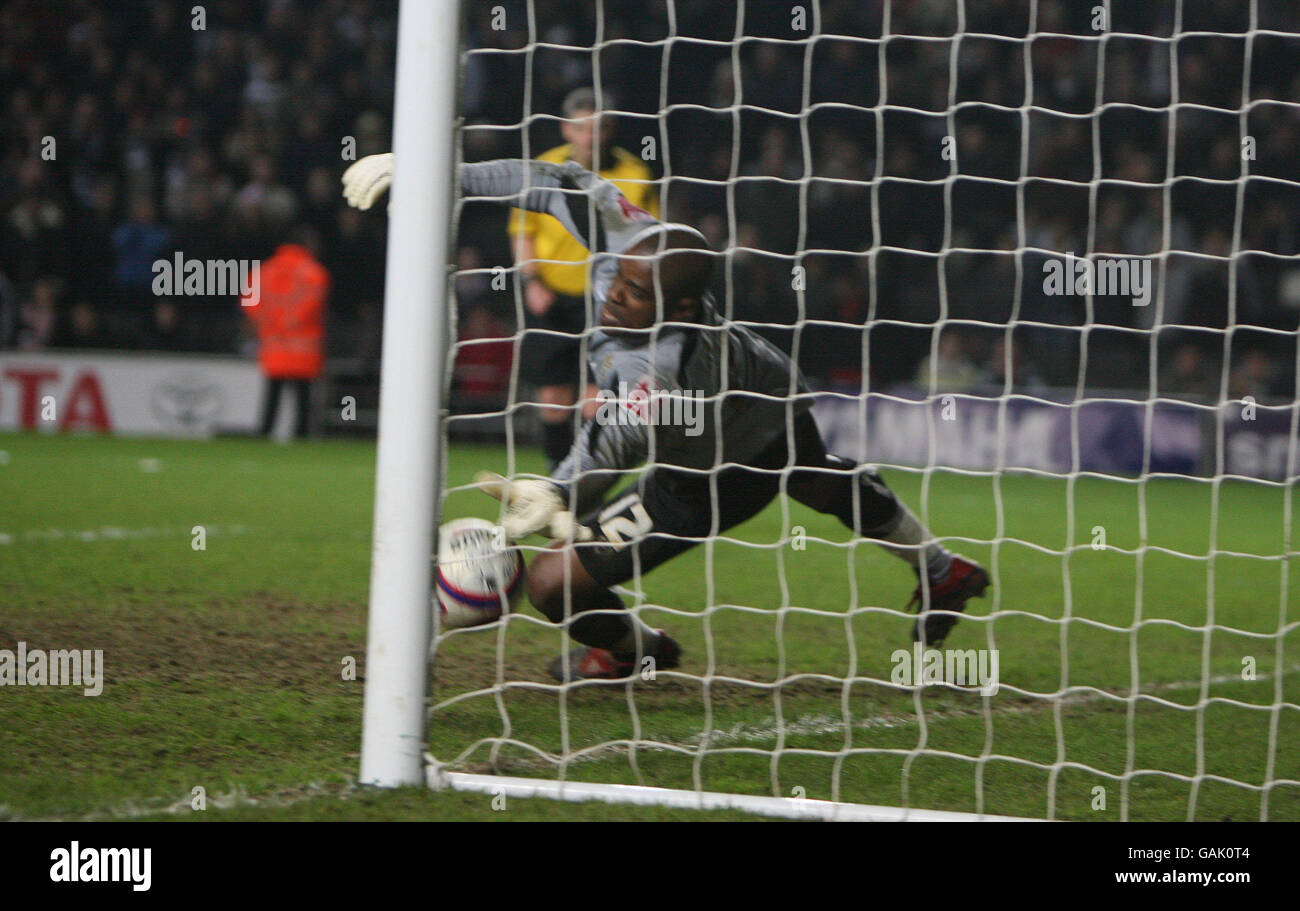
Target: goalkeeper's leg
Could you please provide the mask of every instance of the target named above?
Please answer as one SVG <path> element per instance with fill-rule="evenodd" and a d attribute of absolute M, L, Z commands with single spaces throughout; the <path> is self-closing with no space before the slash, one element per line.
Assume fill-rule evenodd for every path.
<path fill-rule="evenodd" d="M 677 667 L 681 649 L 666 632 L 653 629 L 627 610 L 623 601 L 615 592 L 592 577 L 574 547 L 558 544 L 533 560 L 527 578 L 527 591 L 532 604 L 552 622 L 560 624 L 570 617 L 569 636 L 584 645 L 551 662 L 550 673 L 557 679 L 624 679 L 650 667 L 656 670 Z"/>
<path fill-rule="evenodd" d="M 912 632 L 914 640 L 938 646 L 956 624 L 970 597 L 982 596 L 990 581 L 985 570 L 973 561 L 952 553 L 934 538 L 910 509 L 897 498 L 877 472 L 827 452 L 811 415 L 804 414 L 795 423 L 797 469 L 791 473 L 787 491 L 792 497 L 820 512 L 834 515 L 855 533 L 872 539 L 884 549 L 908 563 L 918 575 L 918 584 L 908 608 L 916 608 L 920 614 Z"/>
<path fill-rule="evenodd" d="M 760 512 L 778 493 L 780 475 L 774 471 L 787 463 L 783 436 L 760 460 L 765 471 L 734 465 L 712 472 L 693 472 L 660 466 L 648 472 L 639 481 L 581 523 L 593 533 L 591 542 L 551 548 L 534 559 L 528 573 L 527 590 L 533 605 L 554 623 L 568 623 L 570 636 L 584 645 L 553 663 L 550 670 L 557 679 L 596 678 L 621 679 L 646 670 L 649 657 L 657 670 L 677 666 L 681 650 L 668 634 L 650 628 L 629 612 L 612 588 L 647 572 L 693 547 L 706 538 L 737 525 Z"/>

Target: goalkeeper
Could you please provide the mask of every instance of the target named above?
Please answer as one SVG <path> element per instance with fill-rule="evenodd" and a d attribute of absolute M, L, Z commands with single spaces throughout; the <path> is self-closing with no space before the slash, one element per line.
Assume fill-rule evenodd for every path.
<path fill-rule="evenodd" d="M 827 452 L 810 412 L 811 394 L 794 362 L 765 339 L 717 314 L 709 289 L 714 256 L 700 232 L 680 224 L 665 224 L 627 201 L 614 185 L 573 163 L 503 160 L 461 166 L 461 190 L 466 197 L 487 197 L 553 216 L 593 255 L 594 330 L 589 340 L 590 373 L 606 402 L 617 402 L 586 423 L 569 453 L 548 479 L 483 479 L 484 489 L 505 501 L 504 533 L 514 541 L 539 533 L 555 539 L 530 565 L 526 590 L 533 605 L 553 623 L 569 622 L 569 635 L 583 646 L 551 662 L 556 679 L 621 679 L 634 675 L 648 656 L 659 670 L 678 666 L 682 649 L 667 633 L 652 629 L 629 612 L 614 588 L 758 514 L 782 490 L 817 511 L 833 515 L 856 534 L 870 538 L 914 567 L 919 583 L 909 606 L 919 611 L 912 638 L 934 647 L 945 640 L 969 598 L 982 595 L 990 582 L 985 569 L 941 546 L 874 471 Z M 391 183 L 392 154 L 362 158 L 344 174 L 345 195 L 352 205 L 367 209 Z M 703 397 L 700 422 L 660 422 L 651 404 L 670 402 L 672 395 Z M 604 498 L 623 474 L 647 462 L 651 466 L 615 498 Z"/>

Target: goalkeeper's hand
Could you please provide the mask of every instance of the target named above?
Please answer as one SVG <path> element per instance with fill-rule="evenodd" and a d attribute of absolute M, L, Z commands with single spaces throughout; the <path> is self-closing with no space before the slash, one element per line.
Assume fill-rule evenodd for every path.
<path fill-rule="evenodd" d="M 475 481 L 486 493 L 506 503 L 506 514 L 501 524 L 508 540 L 517 541 L 536 533 L 543 532 L 553 539 L 586 541 L 593 540 L 591 529 L 577 523 L 559 490 L 549 481 L 529 479 L 509 480 L 492 472 L 480 472 Z"/>
<path fill-rule="evenodd" d="M 353 163 L 344 173 L 341 179 L 344 187 L 343 194 L 351 206 L 362 210 L 368 210 L 381 195 L 388 189 L 392 182 L 394 163 L 394 153 L 384 153 L 366 156 Z"/>

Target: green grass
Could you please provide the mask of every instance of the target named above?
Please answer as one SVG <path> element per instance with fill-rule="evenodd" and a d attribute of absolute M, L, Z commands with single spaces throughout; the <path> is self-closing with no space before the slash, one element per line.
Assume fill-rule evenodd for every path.
<path fill-rule="evenodd" d="M 524 606 L 500 624 L 448 634 L 438 642 L 430 747 L 440 760 L 469 771 L 782 795 L 1004 814 L 1072 819 L 1260 819 L 1300 820 L 1300 785 L 1300 760 L 1300 628 L 1296 624 L 1297 573 L 1284 571 L 1286 492 L 1269 485 L 1161 479 L 1144 483 L 886 470 L 887 481 L 956 549 L 986 563 L 996 586 L 950 637 L 949 648 L 998 648 L 1001 689 L 991 698 L 940 686 L 910 693 L 890 685 L 892 651 L 909 645 L 911 575 L 898 561 L 799 505 L 776 503 L 750 523 L 631 584 L 646 621 L 670 629 L 686 648 L 685 664 L 653 681 L 558 690 L 543 675 L 563 636 Z M 501 813 L 482 795 L 356 789 L 362 684 L 340 674 L 350 656 L 363 677 L 374 451 L 371 443 L 325 442 L 282 447 L 250 440 L 195 443 L 30 435 L 0 438 L 0 648 L 103 648 L 106 684 L 97 699 L 63 688 L 0 688 L 0 815 L 24 818 L 187 818 L 192 788 L 207 790 L 209 819 L 727 819 L 738 815 L 515 800 Z M 503 448 L 461 446 L 449 458 L 450 484 L 465 485 L 477 470 L 508 467 Z M 449 495 L 444 516 L 495 516 L 493 501 L 470 489 Z M 538 472 L 540 456 L 521 450 L 515 468 Z M 193 549 L 195 525 L 207 529 L 206 549 Z M 1107 550 L 1091 548 L 1096 526 L 1104 527 Z M 1258 679 L 1242 680 L 1243 659 L 1253 659 Z M 806 548 L 789 541 L 796 526 L 806 529 Z M 1093 809 L 1097 787 L 1105 788 L 1105 809 Z"/>

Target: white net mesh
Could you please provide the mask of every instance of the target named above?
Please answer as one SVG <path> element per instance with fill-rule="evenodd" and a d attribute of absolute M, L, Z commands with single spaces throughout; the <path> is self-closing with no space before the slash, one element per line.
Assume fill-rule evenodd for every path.
<path fill-rule="evenodd" d="M 595 151 L 595 168 L 633 159 L 652 173 L 620 172 L 630 186 L 653 181 L 665 219 L 697 225 L 723 257 L 717 270 L 719 311 L 785 348 L 817 389 L 815 415 L 831 451 L 876 466 L 940 541 L 988 567 L 993 586 L 951 635 L 940 681 L 925 679 L 904 607 L 915 581 L 905 566 L 837 523 L 781 496 L 759 516 L 626 583 L 625 603 L 652 627 L 669 629 L 686 649 L 681 667 L 622 684 L 555 684 L 544 667 L 569 641 L 525 603 L 495 625 L 443 632 L 435 642 L 432 753 L 448 769 L 1054 819 L 1300 818 L 1295 640 L 1292 483 L 1296 473 L 1300 103 L 1300 16 L 1289 2 L 933 2 L 535 3 L 469 3 L 462 160 L 538 156 L 560 145 L 564 97 L 587 86 L 617 118 L 610 146 Z M 529 302 L 517 273 L 548 259 L 539 249 L 517 264 L 500 202 L 459 205 L 458 321 L 442 517 L 499 514 L 471 483 L 478 468 L 540 477 L 538 385 L 520 373 Z M 995 671 L 994 686 L 957 685 L 952 660 Z"/>

